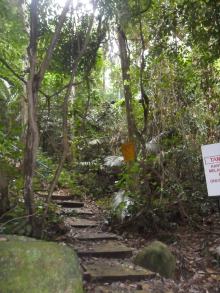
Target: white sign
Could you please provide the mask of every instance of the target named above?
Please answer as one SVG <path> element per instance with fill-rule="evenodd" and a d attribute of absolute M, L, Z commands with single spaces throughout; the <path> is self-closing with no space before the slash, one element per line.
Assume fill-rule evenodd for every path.
<path fill-rule="evenodd" d="M 209 197 L 210 196 L 220 196 L 220 143 L 215 144 L 205 145 L 201 146 L 202 151 L 203 161 L 205 173 L 207 188 Z"/>

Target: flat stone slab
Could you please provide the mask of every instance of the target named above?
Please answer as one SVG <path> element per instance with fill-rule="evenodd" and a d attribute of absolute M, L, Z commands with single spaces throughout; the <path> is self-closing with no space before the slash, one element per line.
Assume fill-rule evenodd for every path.
<path fill-rule="evenodd" d="M 83 241 L 100 240 L 117 240 L 118 238 L 118 236 L 114 234 L 106 233 L 85 233 L 78 235 L 76 238 L 79 240 Z"/>
<path fill-rule="evenodd" d="M 58 199 L 65 200 L 74 199 L 74 197 L 75 196 L 71 195 L 62 194 L 54 192 L 52 195 L 52 199 L 56 200 L 56 199 L 60 200 Z M 48 193 L 48 191 L 36 191 L 36 194 L 41 197 L 47 197 Z"/>
<path fill-rule="evenodd" d="M 70 200 L 74 200 L 74 196 L 68 195 L 63 195 L 53 194 L 52 196 L 52 200 L 58 200 L 63 201 Z"/>
<path fill-rule="evenodd" d="M 95 245 L 88 246 L 82 247 L 75 247 L 78 256 L 85 257 L 97 257 L 116 258 L 122 258 L 131 257 L 133 253 L 133 249 L 127 247 L 120 243 L 114 241 L 110 241 L 106 243 L 95 243 Z"/>
<path fill-rule="evenodd" d="M 67 218 L 65 221 L 66 224 L 68 224 L 73 227 L 83 228 L 90 227 L 95 227 L 99 224 L 95 221 L 89 221 L 91 220 L 77 218 L 71 217 L 72 218 Z"/>
<path fill-rule="evenodd" d="M 70 200 L 72 201 L 54 201 L 55 203 L 62 206 L 62 207 L 73 208 L 83 207 L 84 205 L 84 203 L 79 201 L 74 201 Z"/>
<path fill-rule="evenodd" d="M 62 211 L 63 214 L 68 215 L 78 215 L 93 216 L 94 214 L 91 210 L 84 208 L 75 208 L 67 209 L 69 208 L 64 208 Z"/>
<path fill-rule="evenodd" d="M 139 268 L 141 267 L 135 268 L 130 268 L 120 264 L 113 264 L 105 262 L 100 263 L 99 261 L 98 263 L 88 264 L 83 265 L 83 266 L 86 271 L 84 275 L 84 279 L 91 282 L 110 282 L 127 281 L 125 280 L 134 281 L 139 281 L 152 278 L 156 275 L 155 273 L 145 269 Z"/>

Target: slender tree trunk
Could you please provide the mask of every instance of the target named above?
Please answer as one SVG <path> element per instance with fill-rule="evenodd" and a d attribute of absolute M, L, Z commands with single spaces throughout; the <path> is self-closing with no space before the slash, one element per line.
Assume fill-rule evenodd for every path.
<path fill-rule="evenodd" d="M 30 84 L 28 82 L 27 86 L 28 106 L 28 127 L 27 131 L 25 151 L 24 162 L 24 174 L 25 178 L 24 191 L 24 195 L 25 203 L 28 213 L 30 217 L 30 222 L 33 228 L 33 233 L 35 233 L 34 211 L 33 194 L 32 185 L 33 187 L 33 179 L 35 167 L 36 157 L 38 146 L 38 139 L 39 141 L 38 132 L 38 128 L 36 118 L 36 99 L 37 97 L 36 92 L 33 92 Z"/>
<path fill-rule="evenodd" d="M 21 122 L 22 130 L 21 140 L 25 145 L 25 140 L 27 128 L 28 120 L 28 106 L 26 90 L 26 84 L 24 81 L 23 86 L 23 93 L 21 96 Z M 22 21 L 24 30 L 27 35 L 29 34 L 28 15 L 27 9 L 27 5 L 25 5 L 25 0 L 18 0 L 18 12 L 19 16 Z M 23 63 L 22 68 L 23 66 L 23 72 L 28 66 L 28 56 L 26 56 L 23 59 Z M 24 54 L 25 55 L 25 51 Z"/>
<path fill-rule="evenodd" d="M 32 227 L 32 234 L 36 236 L 36 227 L 34 206 L 33 195 L 33 179 L 35 168 L 39 137 L 38 131 L 37 118 L 37 107 L 38 93 L 40 86 L 50 62 L 54 50 L 58 41 L 60 34 L 71 0 L 67 0 L 64 7 L 59 19 L 54 35 L 52 37 L 44 58 L 40 67 L 39 72 L 37 72 L 37 54 L 38 32 L 38 17 L 37 13 L 38 9 L 38 0 L 32 0 L 30 6 L 30 41 L 28 49 L 28 59 L 30 68 L 30 72 L 26 84 L 27 99 L 28 107 L 28 120 L 26 140 L 24 158 L 24 198 L 26 207 L 29 217 L 30 222 Z"/>
<path fill-rule="evenodd" d="M 10 206 L 8 191 L 8 186 L 9 184 L 8 179 L 5 173 L 0 168 L 0 216 L 4 214 L 5 212 L 9 210 Z"/>
<path fill-rule="evenodd" d="M 118 26 L 118 39 L 120 55 L 121 62 L 121 66 L 123 85 L 125 101 L 126 111 L 127 120 L 128 134 L 128 141 L 134 143 L 135 147 L 135 162 L 136 160 L 136 154 L 135 133 L 134 134 L 135 129 L 134 120 L 132 110 L 132 101 L 131 80 L 129 71 L 130 69 L 130 59 L 128 53 L 127 42 L 125 34 L 122 28 Z M 137 174 L 134 174 L 132 171 L 133 162 L 128 162 L 128 173 L 130 177 L 133 180 L 128 180 L 127 185 L 129 186 L 127 186 L 129 190 L 135 193 L 137 190 L 137 185 L 138 181 Z"/>
<path fill-rule="evenodd" d="M 132 100 L 131 83 L 130 72 L 129 74 L 130 68 L 130 58 L 129 58 L 127 45 L 126 36 L 122 28 L 118 26 L 118 39 L 120 55 L 122 75 L 124 90 L 125 101 L 127 118 L 128 131 L 128 135 L 129 141 L 134 141 L 136 136 L 139 141 L 141 145 L 141 149 L 144 160 L 146 159 L 146 154 L 145 141 L 143 135 L 138 130 L 136 126 L 133 114 L 132 107 Z M 128 187 L 133 191 L 136 192 L 140 190 L 139 177 L 135 174 L 132 175 L 134 184 Z M 145 173 L 144 179 L 145 183 L 144 182 L 146 192 L 150 195 L 150 185 Z M 144 94 L 143 90 L 142 79 L 141 82 L 141 94 Z M 142 167 L 144 173 L 146 169 L 145 164 L 144 163 Z M 146 111 L 143 115 L 147 117 Z M 144 132 L 146 132 L 146 125 L 144 128 Z M 148 201 L 150 202 L 150 196 Z M 131 163 L 130 166 L 131 168 Z"/>
<path fill-rule="evenodd" d="M 73 81 L 73 77 L 72 79 L 65 95 L 63 105 L 63 151 L 60 160 L 53 178 L 50 184 L 47 198 L 46 202 L 47 204 L 45 209 L 43 223 L 44 221 L 48 211 L 48 204 L 51 198 L 53 192 L 56 186 L 61 172 L 66 159 L 67 154 L 68 150 L 68 105 L 69 97 L 71 94 L 72 87 Z M 74 76 L 75 78 L 75 73 Z"/>
<path fill-rule="evenodd" d="M 30 21 L 31 19 L 30 28 L 30 43 L 28 49 L 28 58 L 30 67 L 30 71 L 26 85 L 27 100 L 28 106 L 28 119 L 26 139 L 24 158 L 24 198 L 27 211 L 29 216 L 29 220 L 32 227 L 32 232 L 34 236 L 35 230 L 36 227 L 35 222 L 34 211 L 33 192 L 32 188 L 33 182 L 33 177 L 35 168 L 36 156 L 38 145 L 38 128 L 36 118 L 37 87 L 36 89 L 35 75 L 37 56 L 37 35 L 38 19 L 37 12 L 38 4 L 38 0 L 32 0 L 30 8 Z"/>
<path fill-rule="evenodd" d="M 128 55 L 127 48 L 127 43 L 125 34 L 121 27 L 118 27 L 118 39 L 120 55 L 121 63 L 122 76 L 124 92 L 126 109 L 127 122 L 128 130 L 128 137 L 129 141 L 133 141 L 134 143 L 134 122 L 132 112 L 132 107 L 131 103 L 132 99 L 132 94 L 130 84 L 131 81 L 129 72 L 130 68 L 130 59 Z"/>

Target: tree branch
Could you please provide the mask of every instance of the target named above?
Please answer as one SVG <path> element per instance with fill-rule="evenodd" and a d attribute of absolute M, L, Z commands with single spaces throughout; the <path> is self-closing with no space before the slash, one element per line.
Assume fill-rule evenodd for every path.
<path fill-rule="evenodd" d="M 142 10 L 137 12 L 138 13 L 135 13 L 131 16 L 136 17 L 137 17 L 148 11 L 152 3 L 152 0 L 149 0 L 147 4 L 147 7 L 146 8 Z"/>
<path fill-rule="evenodd" d="M 2 57 L 0 57 L 0 61 L 6 68 L 10 70 L 13 75 L 19 80 L 25 84 L 28 82 L 16 72 Z M 55 96 L 59 94 L 60 93 L 69 86 L 69 83 L 68 83 L 59 90 L 54 93 L 51 95 L 46 94 L 46 93 L 41 90 L 39 90 L 40 93 L 47 98 L 50 98 Z M 83 81 L 79 82 L 77 82 L 72 85 L 77 85 L 82 83 Z M 6 78 L 7 77 L 3 78 L 6 79 Z M 11 80 L 10 83 L 12 83 Z"/>
<path fill-rule="evenodd" d="M 59 18 L 59 20 L 49 46 L 42 63 L 40 67 L 40 69 L 37 75 L 38 75 L 38 88 L 39 88 L 44 77 L 46 71 L 48 67 L 52 57 L 53 52 L 57 43 L 58 42 L 62 27 L 65 20 L 65 18 L 71 2 L 71 0 L 66 0 L 66 2 L 62 12 Z"/>
<path fill-rule="evenodd" d="M 26 84 L 26 80 L 17 73 L 16 72 L 7 62 L 6 60 L 1 57 L 0 56 L 0 61 L 5 67 L 11 71 L 11 73 L 21 81 Z"/>
<path fill-rule="evenodd" d="M 67 88 L 68 88 L 69 84 L 69 83 L 65 85 L 62 87 L 62 88 L 55 92 L 51 95 L 47 95 L 48 98 L 51 98 L 59 94 L 64 90 Z M 73 86 L 75 86 L 83 83 L 85 81 L 81 81 L 73 83 Z"/>

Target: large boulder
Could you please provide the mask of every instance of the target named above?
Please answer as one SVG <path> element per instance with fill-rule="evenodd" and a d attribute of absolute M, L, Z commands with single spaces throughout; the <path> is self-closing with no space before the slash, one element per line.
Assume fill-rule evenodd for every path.
<path fill-rule="evenodd" d="M 176 262 L 174 255 L 170 252 L 169 248 L 163 243 L 159 241 L 154 241 L 149 245 L 139 252 L 134 259 L 134 263 L 147 269 L 157 272 L 162 276 L 169 278 L 173 278 L 175 270 Z"/>
<path fill-rule="evenodd" d="M 42 241 L 22 236 L 6 235 L 2 236 L 0 235 L 0 288 L 1 293 L 30 293 L 28 292 L 35 293 L 83 293 L 82 278 L 79 268 L 77 257 L 74 251 L 63 244 L 59 244 L 51 242 Z"/>

